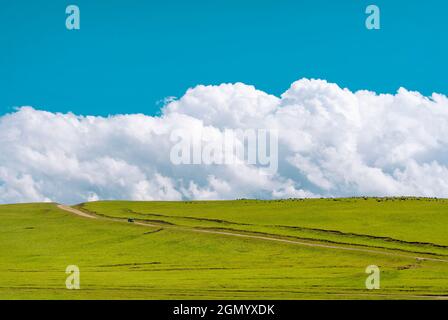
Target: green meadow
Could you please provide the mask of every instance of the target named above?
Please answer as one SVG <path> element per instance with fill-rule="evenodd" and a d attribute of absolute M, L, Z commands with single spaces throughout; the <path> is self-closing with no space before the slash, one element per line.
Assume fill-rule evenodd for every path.
<path fill-rule="evenodd" d="M 448 200 L 409 198 L 350 198 L 345 199 L 321 199 L 264 201 L 258 200 L 173 202 L 140 202 L 110 201 L 81 204 L 74 208 L 96 218 L 87 218 L 58 208 L 56 204 L 0 205 L 0 299 L 439 299 L 448 298 Z M 377 265 L 381 271 L 381 289 L 367 290 L 365 268 L 370 265 Z M 68 265 L 77 265 L 80 270 L 81 290 L 67 290 L 65 283 L 67 276 L 65 270 Z"/>

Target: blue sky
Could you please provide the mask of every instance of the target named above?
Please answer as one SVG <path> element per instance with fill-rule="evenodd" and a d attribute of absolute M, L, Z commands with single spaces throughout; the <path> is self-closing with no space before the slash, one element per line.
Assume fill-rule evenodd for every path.
<path fill-rule="evenodd" d="M 2 2 L 0 13 L 0 114 L 12 112 L 16 106 L 30 105 L 43 110 L 95 115 L 132 113 L 157 114 L 161 105 L 160 101 L 169 96 L 180 96 L 190 87 L 200 84 L 217 84 L 225 82 L 245 82 L 267 92 L 278 95 L 285 91 L 292 82 L 303 77 L 326 79 L 353 90 L 363 89 L 394 93 L 401 86 L 429 95 L 433 92 L 448 94 L 448 63 L 447 21 L 448 2 L 439 0 L 414 1 L 344 0 L 335 1 L 311 0 L 240 0 L 202 1 L 84 0 L 62 1 L 48 0 L 32 1 L 17 0 Z M 364 26 L 366 15 L 364 11 L 369 3 L 380 6 L 382 30 L 369 32 Z M 78 5 L 81 11 L 81 31 L 68 31 L 65 27 L 65 7 L 70 4 Z"/>

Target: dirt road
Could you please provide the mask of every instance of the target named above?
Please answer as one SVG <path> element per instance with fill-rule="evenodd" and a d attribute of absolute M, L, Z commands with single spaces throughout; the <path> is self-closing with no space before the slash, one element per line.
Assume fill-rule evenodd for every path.
<path fill-rule="evenodd" d="M 336 250 L 340 250 L 353 251 L 374 254 L 385 255 L 411 259 L 416 260 L 441 262 L 448 263 L 448 259 L 426 257 L 400 253 L 383 250 L 385 251 L 340 245 L 332 245 L 314 242 L 308 242 L 277 237 L 275 235 L 269 236 L 265 236 L 234 232 L 214 230 L 208 230 L 190 227 L 190 228 L 181 226 L 169 225 L 163 225 L 163 229 L 174 229 L 183 231 L 214 234 L 251 239 L 270 241 L 293 244 L 304 246 L 324 248 Z M 82 217 L 93 219 L 100 219 L 127 223 L 125 219 L 115 218 L 107 218 L 90 214 L 68 206 L 57 204 L 60 209 Z M 134 224 L 143 226 L 154 227 L 161 227 L 161 225 L 147 223 L 139 221 L 135 221 Z"/>
<path fill-rule="evenodd" d="M 88 214 L 79 210 L 75 209 L 71 207 L 59 204 L 57 206 L 58 208 L 80 216 L 93 219 L 97 219 L 97 217 L 93 215 Z"/>

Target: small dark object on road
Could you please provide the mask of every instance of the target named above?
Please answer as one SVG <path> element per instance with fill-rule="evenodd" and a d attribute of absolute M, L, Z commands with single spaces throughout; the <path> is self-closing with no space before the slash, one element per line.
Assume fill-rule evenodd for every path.
<path fill-rule="evenodd" d="M 133 218 L 129 218 L 126 220 L 130 223 L 133 223 L 134 221 L 134 219 Z"/>

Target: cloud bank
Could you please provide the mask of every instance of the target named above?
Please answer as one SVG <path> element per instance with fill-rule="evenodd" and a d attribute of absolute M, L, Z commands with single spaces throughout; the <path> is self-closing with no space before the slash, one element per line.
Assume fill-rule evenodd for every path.
<path fill-rule="evenodd" d="M 161 116 L 154 117 L 138 114 L 104 117 L 82 116 L 41 111 L 28 107 L 21 107 L 14 113 L 0 117 L 0 203 L 48 201 L 71 203 L 103 199 L 161 200 L 260 198 L 367 196 L 393 196 L 404 195 L 448 197 L 448 98 L 440 93 L 428 97 L 402 88 L 394 95 L 363 91 L 353 92 L 322 80 L 303 79 L 293 83 L 279 98 L 242 83 L 207 86 L 200 85 L 187 91 L 180 99 L 170 101 L 164 106 Z M 173 145 L 169 134 L 174 130 L 202 131 L 217 135 L 228 129 L 248 129 L 269 128 L 278 130 L 278 172 L 272 175 L 262 175 L 256 165 L 173 165 L 170 160 L 170 151 Z"/>

